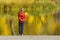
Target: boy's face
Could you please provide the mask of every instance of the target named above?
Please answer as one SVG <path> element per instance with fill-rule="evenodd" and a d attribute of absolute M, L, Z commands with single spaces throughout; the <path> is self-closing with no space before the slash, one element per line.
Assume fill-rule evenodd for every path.
<path fill-rule="evenodd" d="M 21 12 L 24 12 L 24 10 L 21 10 Z"/>

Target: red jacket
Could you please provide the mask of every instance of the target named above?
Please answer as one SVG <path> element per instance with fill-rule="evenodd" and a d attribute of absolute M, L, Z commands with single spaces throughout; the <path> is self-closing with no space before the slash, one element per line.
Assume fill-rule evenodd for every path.
<path fill-rule="evenodd" d="M 24 12 L 19 12 L 18 15 L 18 19 L 19 21 L 24 22 L 26 20 L 26 16 Z"/>

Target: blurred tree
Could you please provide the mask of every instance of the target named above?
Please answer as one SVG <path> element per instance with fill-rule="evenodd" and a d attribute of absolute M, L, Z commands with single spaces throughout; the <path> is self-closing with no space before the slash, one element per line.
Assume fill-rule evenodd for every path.
<path fill-rule="evenodd" d="M 6 15 L 7 13 L 7 4 L 4 4 L 3 7 L 3 11 Z"/>
<path fill-rule="evenodd" d="M 15 14 L 11 12 L 13 12 L 13 8 L 15 4 L 14 3 L 10 3 L 8 6 L 9 10 L 9 14 L 11 15 Z"/>
<path fill-rule="evenodd" d="M 60 9 L 56 12 L 54 13 L 56 14 L 53 14 L 55 22 L 58 23 L 60 23 Z"/>
<path fill-rule="evenodd" d="M 1 3 L 0 5 L 0 13 L 1 11 Z"/>

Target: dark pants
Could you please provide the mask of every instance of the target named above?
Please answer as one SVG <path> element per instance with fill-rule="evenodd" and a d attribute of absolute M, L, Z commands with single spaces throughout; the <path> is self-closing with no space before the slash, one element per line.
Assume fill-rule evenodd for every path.
<path fill-rule="evenodd" d="M 22 35 L 23 33 L 24 26 L 24 22 L 19 22 L 19 34 Z"/>

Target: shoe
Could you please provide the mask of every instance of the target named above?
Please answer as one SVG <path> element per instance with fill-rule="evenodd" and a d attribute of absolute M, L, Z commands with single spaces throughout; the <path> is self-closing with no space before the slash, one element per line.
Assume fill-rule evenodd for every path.
<path fill-rule="evenodd" d="M 20 35 L 23 36 L 23 35 L 24 34 Z"/>

